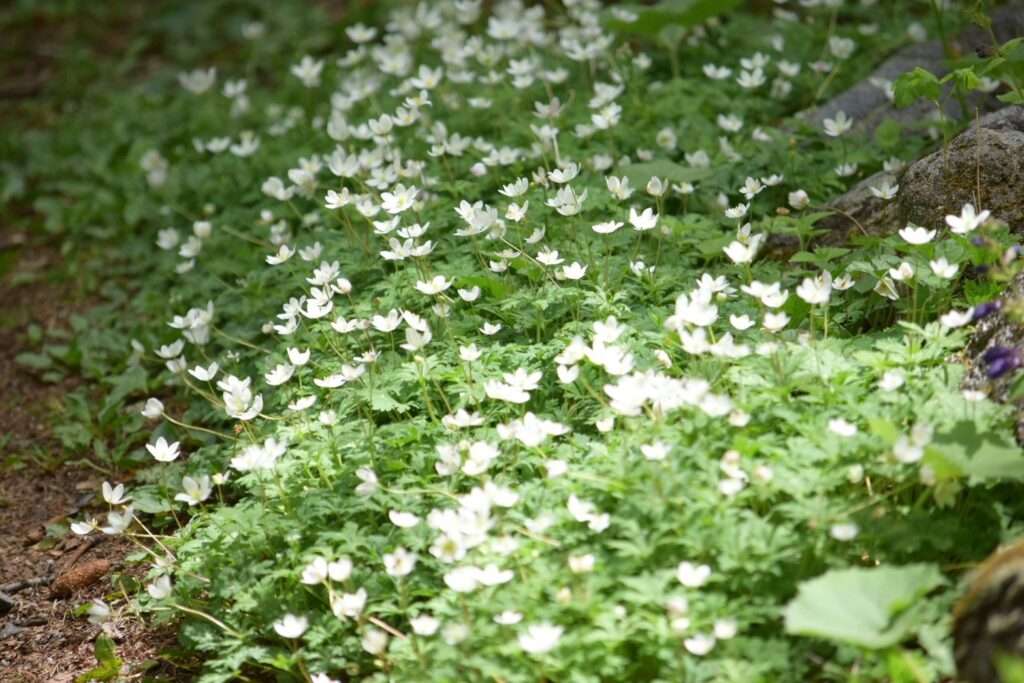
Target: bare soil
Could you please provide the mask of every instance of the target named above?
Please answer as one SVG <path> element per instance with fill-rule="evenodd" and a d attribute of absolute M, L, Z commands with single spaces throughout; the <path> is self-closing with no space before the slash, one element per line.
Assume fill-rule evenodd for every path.
<path fill-rule="evenodd" d="M 50 432 L 50 423 L 63 395 L 80 383 L 74 376 L 55 384 L 43 382 L 13 360 L 27 347 L 26 329 L 33 323 L 44 329 L 64 328 L 67 318 L 90 303 L 76 298 L 73 283 L 50 281 L 47 276 L 59 262 L 59 254 L 50 245 L 31 245 L 26 234 L 0 227 L 0 261 L 10 267 L 0 269 L 0 591 L 8 593 L 15 605 L 6 612 L 0 596 L 0 681 L 7 683 L 70 683 L 97 664 L 92 648 L 102 628 L 77 615 L 78 608 L 95 597 L 125 603 L 120 590 L 126 577 L 140 579 L 142 568 L 125 560 L 136 548 L 121 538 L 82 539 L 66 531 L 69 516 L 96 503 L 100 478 L 93 469 L 63 466 L 65 460 L 83 458 L 83 453 L 62 453 Z M 127 611 L 107 626 L 129 679 L 188 680 L 187 672 L 169 665 L 160 654 L 175 644 L 174 627 L 155 628 Z M 111 567 L 99 580 L 77 589 L 69 598 L 51 599 L 48 580 L 97 560 L 106 560 Z M 36 579 L 40 584 L 20 589 L 20 582 Z"/>

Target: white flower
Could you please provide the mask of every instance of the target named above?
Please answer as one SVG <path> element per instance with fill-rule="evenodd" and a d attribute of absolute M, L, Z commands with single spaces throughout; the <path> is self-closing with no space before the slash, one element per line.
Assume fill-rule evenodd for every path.
<path fill-rule="evenodd" d="M 328 575 L 328 563 L 325 558 L 317 556 L 312 559 L 303 569 L 301 577 L 301 583 L 308 585 L 315 585 L 326 582 Z"/>
<path fill-rule="evenodd" d="M 831 526 L 830 531 L 830 535 L 836 540 L 845 542 L 852 540 L 859 534 L 859 528 L 856 524 L 851 522 L 852 523 L 838 523 Z"/>
<path fill-rule="evenodd" d="M 368 496 L 376 492 L 379 486 L 377 477 L 374 471 L 364 467 L 357 469 L 356 474 L 362 483 L 357 486 L 355 490 L 357 495 Z"/>
<path fill-rule="evenodd" d="M 169 596 L 172 591 L 172 586 L 170 578 L 165 575 L 159 577 L 152 583 L 147 586 L 147 592 L 154 600 L 161 600 Z"/>
<path fill-rule="evenodd" d="M 890 180 L 886 179 L 881 184 L 879 187 L 871 186 L 869 189 L 872 195 L 883 200 L 890 200 L 896 197 L 899 189 L 899 184 L 892 184 Z"/>
<path fill-rule="evenodd" d="M 522 613 L 509 610 L 500 613 L 493 618 L 494 622 L 500 625 L 513 625 L 521 622 L 523 617 Z"/>
<path fill-rule="evenodd" d="M 197 478 L 187 476 L 183 477 L 182 482 L 183 493 L 179 493 L 175 495 L 175 500 L 184 502 L 191 507 L 201 503 L 208 499 L 212 491 L 211 481 L 209 475 L 203 475 Z"/>
<path fill-rule="evenodd" d="M 109 482 L 105 481 L 102 484 L 102 494 L 105 501 L 111 505 L 121 505 L 130 500 L 131 496 L 125 496 L 125 485 L 120 483 L 112 487 Z"/>
<path fill-rule="evenodd" d="M 858 431 L 857 426 L 841 418 L 830 419 L 828 425 L 828 429 L 833 433 L 846 438 L 854 436 Z"/>
<path fill-rule="evenodd" d="M 188 373 L 200 381 L 210 381 L 214 379 L 219 369 L 219 365 L 215 362 L 206 367 L 197 366 L 188 370 Z"/>
<path fill-rule="evenodd" d="M 90 518 L 83 522 L 72 522 L 70 526 L 71 531 L 77 535 L 84 536 L 88 535 L 99 528 L 99 522 L 94 518 Z"/>
<path fill-rule="evenodd" d="M 293 375 L 296 368 L 290 364 L 283 363 L 277 365 L 270 371 L 264 374 L 264 378 L 267 384 L 271 386 L 278 386 L 287 382 Z"/>
<path fill-rule="evenodd" d="M 763 319 L 763 324 L 765 329 L 770 332 L 776 332 L 784 329 L 791 319 L 789 317 L 785 312 L 777 313 L 765 312 Z"/>
<path fill-rule="evenodd" d="M 585 275 L 588 267 L 577 262 L 573 262 L 572 264 L 567 265 L 562 268 L 561 274 L 563 278 L 574 281 L 582 279 Z"/>
<path fill-rule="evenodd" d="M 178 80 L 181 86 L 193 94 L 202 94 L 211 88 L 214 84 L 216 80 L 216 68 L 212 68 L 205 70 L 199 69 L 189 72 L 178 73 Z"/>
<path fill-rule="evenodd" d="M 418 281 L 415 288 L 422 293 L 428 295 L 435 295 L 445 291 L 452 286 L 452 281 L 447 279 L 442 275 L 438 275 L 428 281 Z"/>
<path fill-rule="evenodd" d="M 360 588 L 355 593 L 331 594 L 331 611 L 339 618 L 344 617 L 355 619 L 359 617 L 365 605 L 367 598 L 367 594 L 364 588 Z"/>
<path fill-rule="evenodd" d="M 396 526 L 403 528 L 410 528 L 416 526 L 420 521 L 419 517 L 412 513 L 393 510 L 390 510 L 388 514 L 390 521 Z"/>
<path fill-rule="evenodd" d="M 529 626 L 524 633 L 519 635 L 518 640 L 520 647 L 529 654 L 542 654 L 550 651 L 556 647 L 564 632 L 564 628 L 548 623 L 542 623 Z"/>
<path fill-rule="evenodd" d="M 466 362 L 474 362 L 482 356 L 482 351 L 477 348 L 475 344 L 471 344 L 467 346 L 460 346 L 459 353 L 460 359 Z"/>
<path fill-rule="evenodd" d="M 900 264 L 898 268 L 890 268 L 888 272 L 890 277 L 897 282 L 901 282 L 909 280 L 914 277 L 914 268 L 907 262 L 905 261 Z"/>
<path fill-rule="evenodd" d="M 318 86 L 320 82 L 320 75 L 324 64 L 323 60 L 316 60 L 306 54 L 299 63 L 291 66 L 290 72 L 302 82 L 305 87 L 310 88 Z"/>
<path fill-rule="evenodd" d="M 952 310 L 940 316 L 940 324 L 944 327 L 950 329 L 958 328 L 970 323 L 973 317 L 973 307 L 963 311 Z"/>
<path fill-rule="evenodd" d="M 177 459 L 180 454 L 179 450 L 180 442 L 168 443 L 164 437 L 159 437 L 155 444 L 147 444 L 146 447 L 150 454 L 159 462 L 171 462 Z"/>
<path fill-rule="evenodd" d="M 434 635 L 440 627 L 440 621 L 429 615 L 424 614 L 410 619 L 410 624 L 414 633 L 417 635 L 427 637 Z"/>
<path fill-rule="evenodd" d="M 945 257 L 939 257 L 941 258 L 929 262 L 930 268 L 935 275 L 943 279 L 951 279 L 955 277 L 959 269 L 958 265 L 949 263 Z"/>
<path fill-rule="evenodd" d="M 987 209 L 978 213 L 972 203 L 967 203 L 962 208 L 960 216 L 950 215 L 945 216 L 945 220 L 953 233 L 961 235 L 968 234 L 987 221 L 991 214 Z"/>
<path fill-rule="evenodd" d="M 155 398 L 148 398 L 142 411 L 140 411 L 143 416 L 150 419 L 154 419 L 161 416 L 164 411 L 164 406 L 160 400 Z"/>
<path fill-rule="evenodd" d="M 379 655 L 387 649 L 389 638 L 385 632 L 379 629 L 368 627 L 365 632 L 361 641 L 362 648 L 368 653 L 372 655 Z"/>
<path fill-rule="evenodd" d="M 293 639 L 301 637 L 308 628 L 308 619 L 303 616 L 297 616 L 289 613 L 284 615 L 282 619 L 274 622 L 273 627 L 276 633 L 283 638 Z"/>
<path fill-rule="evenodd" d="M 832 287 L 832 277 L 830 272 L 826 271 L 815 278 L 805 278 L 801 284 L 796 288 L 797 295 L 807 303 L 812 305 L 828 303 L 831 295 Z"/>
<path fill-rule="evenodd" d="M 660 461 L 666 458 L 671 449 L 671 445 L 665 443 L 661 441 L 657 441 L 650 444 L 645 444 L 641 445 L 640 449 L 645 459 L 653 461 Z"/>
<path fill-rule="evenodd" d="M 332 581 L 341 582 L 345 581 L 350 577 L 353 566 L 352 561 L 347 557 L 343 557 L 336 561 L 327 563 L 327 575 Z"/>
<path fill-rule="evenodd" d="M 295 250 L 287 245 L 282 245 L 278 249 L 278 253 L 267 255 L 266 262 L 270 265 L 280 265 L 289 259 L 295 254 Z"/>
<path fill-rule="evenodd" d="M 849 118 L 844 111 L 839 111 L 833 119 L 826 118 L 823 122 L 824 131 L 826 135 L 833 137 L 838 137 L 849 131 L 853 124 L 853 119 Z"/>
<path fill-rule="evenodd" d="M 527 191 L 529 185 L 529 181 L 526 177 L 521 177 L 514 182 L 506 185 L 499 189 L 499 193 L 510 198 L 515 198 L 520 196 Z"/>
<path fill-rule="evenodd" d="M 446 585 L 452 590 L 458 593 L 466 593 L 474 591 L 479 585 L 479 568 L 472 566 L 465 566 L 456 568 L 444 574 L 443 579 Z"/>
<path fill-rule="evenodd" d="M 110 619 L 112 612 L 110 607 L 101 598 L 93 598 L 87 613 L 89 622 L 95 625 L 100 625 Z"/>
<path fill-rule="evenodd" d="M 715 636 L 704 634 L 695 634 L 694 636 L 684 640 L 684 646 L 688 652 L 696 656 L 702 656 L 707 654 L 714 648 L 716 641 Z"/>
<path fill-rule="evenodd" d="M 592 225 L 592 229 L 595 233 L 602 234 L 612 234 L 624 225 L 624 223 L 613 220 Z"/>
<path fill-rule="evenodd" d="M 578 164 L 571 162 L 562 167 L 548 173 L 548 178 L 553 182 L 559 184 L 565 184 L 575 179 L 578 174 L 580 169 Z"/>
<path fill-rule="evenodd" d="M 898 231 L 898 233 L 907 243 L 914 245 L 921 245 L 926 244 L 932 240 L 937 234 L 937 230 L 928 230 L 922 227 L 911 224 Z"/>
<path fill-rule="evenodd" d="M 734 241 L 724 248 L 725 253 L 733 263 L 739 264 L 750 263 L 756 255 L 758 243 L 744 244 L 739 241 Z"/>
<path fill-rule="evenodd" d="M 677 578 L 681 584 L 687 587 L 694 588 L 700 587 L 706 583 L 712 573 L 711 567 L 705 564 L 699 565 L 686 561 L 679 563 L 677 569 Z"/>
<path fill-rule="evenodd" d="M 620 178 L 613 176 L 609 176 L 605 178 L 607 190 L 618 200 L 623 201 L 628 200 L 634 191 L 630 184 L 628 178 L 624 176 Z"/>
<path fill-rule="evenodd" d="M 391 576 L 396 577 L 400 577 L 408 575 L 415 567 L 418 558 L 415 553 L 410 553 L 402 547 L 398 547 L 392 554 L 384 553 L 383 558 L 386 572 Z"/>
<path fill-rule="evenodd" d="M 308 349 L 302 351 L 297 348 L 290 347 L 286 350 L 291 363 L 296 366 L 304 366 L 309 360 L 312 352 Z"/>
<path fill-rule="evenodd" d="M 788 202 L 791 208 L 798 210 L 806 208 L 809 204 L 809 196 L 803 189 L 788 193 Z"/>
<path fill-rule="evenodd" d="M 714 622 L 714 636 L 719 640 L 727 640 L 733 638 L 737 633 L 738 629 L 737 622 L 733 619 L 719 619 Z"/>
<path fill-rule="evenodd" d="M 579 556 L 570 555 L 568 559 L 568 564 L 571 571 L 576 574 L 587 573 L 593 570 L 595 559 L 592 554 L 587 554 Z"/>
<path fill-rule="evenodd" d="M 645 189 L 648 194 L 655 197 L 660 197 L 665 194 L 668 188 L 666 183 L 656 176 L 652 176 L 648 182 Z"/>
<path fill-rule="evenodd" d="M 634 207 L 630 207 L 628 222 L 638 231 L 646 231 L 655 228 L 657 224 L 659 216 L 651 208 L 647 208 L 639 214 Z"/>
<path fill-rule="evenodd" d="M 903 386 L 905 379 L 903 373 L 895 370 L 891 370 L 885 372 L 882 378 L 879 380 L 878 385 L 879 389 L 886 391 L 893 391 Z"/>

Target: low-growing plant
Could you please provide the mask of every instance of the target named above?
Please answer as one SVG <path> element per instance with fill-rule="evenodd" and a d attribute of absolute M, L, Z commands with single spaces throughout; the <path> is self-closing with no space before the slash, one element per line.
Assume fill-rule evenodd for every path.
<path fill-rule="evenodd" d="M 180 618 L 183 641 L 204 656 L 203 681 L 233 680 L 272 672 L 286 680 L 704 681 L 936 680 L 951 673 L 947 611 L 956 594 L 953 570 L 984 555 L 1015 528 L 1020 502 L 1000 485 L 1024 477 L 1024 460 L 1009 436 L 1010 410 L 959 386 L 964 367 L 951 362 L 999 285 L 967 278 L 969 266 L 993 264 L 1013 241 L 1006 228 L 973 205 L 935 224 L 825 248 L 815 243 L 828 200 L 861 174 L 900 167 L 925 144 L 892 122 L 868 140 L 842 112 L 814 130 L 792 115 L 854 82 L 884 53 L 925 31 L 913 16 L 928 3 L 774 3 L 772 15 L 738 10 L 715 18 L 700 1 L 632 9 L 579 0 L 551 6 L 460 1 L 373 7 L 364 24 L 351 17 L 289 55 L 287 35 L 305 19 L 255 16 L 233 24 L 247 68 L 190 63 L 112 101 L 125 115 L 97 166 L 60 185 L 78 202 L 36 201 L 48 224 L 78 240 L 111 239 L 95 221 L 110 210 L 142 239 L 124 238 L 124 271 L 146 279 L 119 304 L 146 317 L 129 326 L 105 404 L 71 399 L 74 424 L 58 435 L 72 446 L 102 449 L 112 470 L 154 460 L 129 486 L 104 485 L 109 514 L 76 520 L 73 532 L 121 534 L 138 541 L 153 566 L 141 607 L 159 619 Z M 795 236 L 800 250 L 783 260 L 765 250 L 770 236 Z M 76 349 L 85 367 L 104 343 L 82 329 Z M 668 36 L 647 24 L 667 16 L 675 26 Z M 890 202 L 899 187 L 872 188 Z M 129 417 L 116 409 L 138 398 Z"/>

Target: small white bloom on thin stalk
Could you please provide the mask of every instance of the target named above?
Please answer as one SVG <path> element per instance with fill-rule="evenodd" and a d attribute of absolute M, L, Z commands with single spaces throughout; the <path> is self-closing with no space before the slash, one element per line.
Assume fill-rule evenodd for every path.
<path fill-rule="evenodd" d="M 541 654 L 549 652 L 556 647 L 564 632 L 564 628 L 548 623 L 540 623 L 529 626 L 524 633 L 519 635 L 518 640 L 520 647 L 529 654 Z"/>
<path fill-rule="evenodd" d="M 288 613 L 283 616 L 280 620 L 274 622 L 273 627 L 276 633 L 283 638 L 294 639 L 301 637 L 308 628 L 308 619 L 303 616 L 299 616 Z"/>

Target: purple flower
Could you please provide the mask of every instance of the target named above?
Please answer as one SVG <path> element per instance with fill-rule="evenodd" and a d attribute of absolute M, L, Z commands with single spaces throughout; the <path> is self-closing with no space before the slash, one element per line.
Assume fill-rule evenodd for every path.
<path fill-rule="evenodd" d="M 988 367 L 986 373 L 990 379 L 996 379 L 1024 365 L 1024 360 L 1019 349 L 997 345 L 990 348 L 985 351 L 982 357 L 983 360 Z"/>
<path fill-rule="evenodd" d="M 991 314 L 1002 309 L 1002 300 L 994 300 L 980 304 L 974 307 L 972 318 L 971 322 L 975 322 L 986 317 Z"/>

